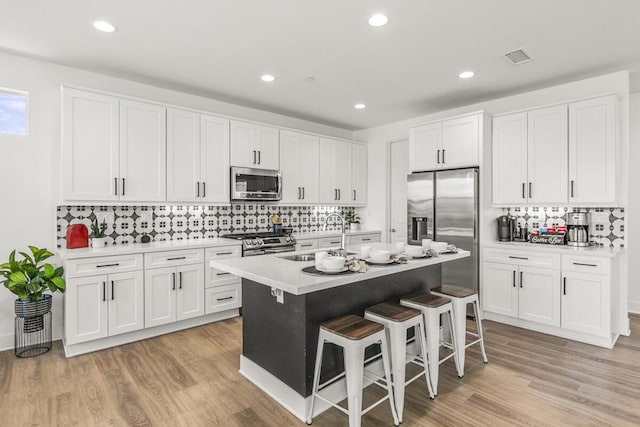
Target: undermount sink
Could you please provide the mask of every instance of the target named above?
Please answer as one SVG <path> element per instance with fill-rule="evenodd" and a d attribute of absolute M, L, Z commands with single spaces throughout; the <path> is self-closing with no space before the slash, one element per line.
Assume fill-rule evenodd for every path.
<path fill-rule="evenodd" d="M 299 254 L 297 255 L 283 256 L 280 258 L 293 261 L 314 261 L 315 259 L 315 255 L 313 254 Z"/>

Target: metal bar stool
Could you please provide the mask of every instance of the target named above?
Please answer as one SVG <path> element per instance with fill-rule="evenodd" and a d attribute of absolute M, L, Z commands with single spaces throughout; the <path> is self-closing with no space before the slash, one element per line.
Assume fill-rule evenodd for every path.
<path fill-rule="evenodd" d="M 428 293 L 425 293 L 401 298 L 401 305 L 417 309 L 423 313 L 426 332 L 425 336 L 427 345 L 427 352 L 430 378 L 434 394 L 437 396 L 438 390 L 439 365 L 443 363 L 450 358 L 453 357 L 458 375 L 462 376 L 459 364 L 455 334 L 451 332 L 450 336 L 451 342 L 441 342 L 439 334 L 440 328 L 440 316 L 444 314 L 444 319 L 449 323 L 450 331 L 454 330 L 453 306 L 450 299 L 432 295 Z M 453 351 L 449 354 L 440 360 L 439 351 L 441 345 Z"/>
<path fill-rule="evenodd" d="M 312 423 L 315 398 L 321 399 L 349 416 L 349 427 L 360 427 L 362 416 L 384 401 L 389 400 L 395 425 L 399 426 L 399 422 L 394 403 L 390 378 L 389 353 L 384 329 L 384 325 L 363 318 L 359 316 L 349 314 L 323 323 L 320 327 L 310 408 L 307 417 L 307 425 Z M 319 385 L 322 363 L 322 357 L 325 342 L 332 343 L 343 348 L 345 369 L 343 373 Z M 319 393 L 322 389 L 333 383 L 346 376 L 348 410 L 329 400 Z M 362 397 L 365 372 L 369 381 L 387 390 L 387 395 L 374 403 L 362 411 Z M 365 364 L 380 357 L 382 360 L 385 378 L 380 377 L 365 369 Z M 368 360 L 364 360 L 365 349 L 374 344 L 381 344 L 381 355 L 377 355 Z"/>
<path fill-rule="evenodd" d="M 405 386 L 411 383 L 424 375 L 427 385 L 427 389 L 431 399 L 435 398 L 430 381 L 427 361 L 427 349 L 424 337 L 425 331 L 423 317 L 420 311 L 415 309 L 398 304 L 385 302 L 365 309 L 365 319 L 371 320 L 384 325 L 387 338 L 389 344 L 393 390 L 395 405 L 399 420 L 402 424 L 405 390 Z M 407 330 L 415 327 L 415 336 L 419 351 L 419 356 L 410 355 L 407 359 Z M 410 362 L 423 368 L 420 372 L 405 382 L 406 376 L 406 366 Z"/>
<path fill-rule="evenodd" d="M 478 343 L 480 344 L 481 352 L 484 363 L 489 363 L 485 350 L 481 320 L 480 318 L 478 305 L 479 301 L 477 292 L 471 289 L 461 287 L 453 285 L 444 284 L 431 290 L 432 295 L 451 299 L 453 305 L 454 329 L 454 335 L 456 336 L 458 359 L 462 376 L 464 375 L 465 358 L 466 348 Z M 466 322 L 467 304 L 473 304 L 474 314 L 478 333 L 474 333 L 466 330 Z M 476 338 L 475 340 L 467 344 L 466 339 L 467 334 Z"/>

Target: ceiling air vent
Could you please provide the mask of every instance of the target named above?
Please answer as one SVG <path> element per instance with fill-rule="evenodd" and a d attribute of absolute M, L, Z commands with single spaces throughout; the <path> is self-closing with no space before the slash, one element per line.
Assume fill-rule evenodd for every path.
<path fill-rule="evenodd" d="M 519 65 L 525 63 L 530 62 L 532 59 L 530 55 L 524 51 L 525 50 L 521 48 L 516 50 L 505 53 L 504 56 L 508 61 L 514 65 Z"/>

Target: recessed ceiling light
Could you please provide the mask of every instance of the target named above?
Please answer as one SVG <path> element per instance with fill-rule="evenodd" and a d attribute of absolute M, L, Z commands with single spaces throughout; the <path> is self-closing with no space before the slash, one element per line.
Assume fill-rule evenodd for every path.
<path fill-rule="evenodd" d="M 366 105 L 362 103 L 359 103 L 354 105 L 354 108 L 359 110 L 367 108 L 366 107 Z"/>
<path fill-rule="evenodd" d="M 116 31 L 116 27 L 112 24 L 106 21 L 95 21 L 93 24 L 94 28 L 99 31 L 103 32 L 112 33 Z"/>
<path fill-rule="evenodd" d="M 467 79 L 472 77 L 476 74 L 472 71 L 464 71 L 459 74 L 459 78 L 463 79 Z"/>
<path fill-rule="evenodd" d="M 312 83 L 316 81 L 316 78 L 312 76 L 307 76 L 305 80 L 310 83 Z"/>
<path fill-rule="evenodd" d="M 379 14 L 375 14 L 370 17 L 368 22 L 370 26 L 376 27 L 380 27 L 386 25 L 388 22 L 388 18 L 385 14 L 377 13 Z"/>
<path fill-rule="evenodd" d="M 275 78 L 273 75 L 269 74 L 265 74 L 261 76 L 261 80 L 265 82 L 272 82 L 276 79 Z"/>

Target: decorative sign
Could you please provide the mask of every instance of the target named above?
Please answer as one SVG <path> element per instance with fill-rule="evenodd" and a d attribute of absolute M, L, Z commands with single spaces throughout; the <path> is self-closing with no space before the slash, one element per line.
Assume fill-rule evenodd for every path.
<path fill-rule="evenodd" d="M 565 239 L 566 233 L 558 232 L 552 233 L 546 233 L 541 235 L 535 236 L 531 236 L 530 241 L 532 243 L 536 243 L 554 245 L 565 245 Z"/>

